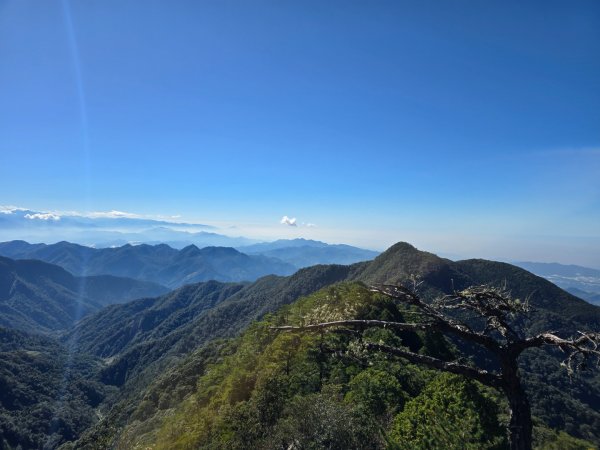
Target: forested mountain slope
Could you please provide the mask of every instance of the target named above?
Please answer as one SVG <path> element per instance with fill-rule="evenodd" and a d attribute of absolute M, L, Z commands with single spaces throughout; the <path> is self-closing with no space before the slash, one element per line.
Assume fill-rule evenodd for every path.
<path fill-rule="evenodd" d="M 0 327 L 0 449 L 29 449 L 54 448 L 66 440 L 76 439 L 84 430 L 92 426 L 97 420 L 96 407 L 114 390 L 93 379 L 100 363 L 97 359 L 82 355 L 70 354 L 60 343 L 49 337 Z"/>
<path fill-rule="evenodd" d="M 454 262 L 455 267 L 470 278 L 480 284 L 504 282 L 511 290 L 515 297 L 526 299 L 536 311 L 531 315 L 532 323 L 528 325 L 535 328 L 550 325 L 546 323 L 536 325 L 544 316 L 544 320 L 551 320 L 553 330 L 560 331 L 564 326 L 564 331 L 573 331 L 571 321 L 587 328 L 600 328 L 600 308 L 585 301 L 559 288 L 554 284 L 547 280 L 510 264 L 479 259 Z M 552 319 L 545 316 L 552 313 Z M 560 321 L 561 325 L 557 330 Z M 456 286 L 460 288 L 465 286 Z"/>
<path fill-rule="evenodd" d="M 352 268 L 345 266 L 316 266 L 301 270 L 289 277 L 268 276 L 246 286 L 215 283 L 204 283 L 194 286 L 187 286 L 154 302 L 144 300 L 103 310 L 78 326 L 65 340 L 71 339 L 73 335 L 78 336 L 78 347 L 99 356 L 111 358 L 111 363 L 102 372 L 102 381 L 120 386 L 127 382 L 136 384 L 140 375 L 150 378 L 173 360 L 177 360 L 213 338 L 234 336 L 252 321 L 267 313 L 330 284 L 344 280 Z M 181 303 L 191 302 L 199 307 L 194 314 L 182 314 L 177 310 L 171 310 L 179 319 L 171 323 L 176 324 L 159 339 L 135 339 L 123 346 L 97 346 L 103 342 L 112 343 L 112 330 L 130 329 L 130 323 L 141 323 L 130 318 L 126 311 L 139 308 L 141 315 L 147 315 L 157 305 L 161 306 L 166 301 Z M 213 297 L 217 291 L 219 302 L 212 304 L 208 297 Z M 114 319 L 110 329 L 102 325 Z M 221 292 L 228 293 L 229 297 L 220 296 Z M 161 323 L 159 330 L 165 330 Z M 194 297 L 196 290 L 200 295 Z"/>
<path fill-rule="evenodd" d="M 65 335 L 65 341 L 76 341 L 77 350 L 103 357 L 114 356 L 135 345 L 146 342 L 153 342 L 161 339 L 176 330 L 195 320 L 204 311 L 214 307 L 240 290 L 244 288 L 245 284 L 223 283 L 212 281 L 185 286 L 160 297 L 135 300 L 123 305 L 115 305 L 105 308 L 99 313 L 88 317 L 79 322 L 73 330 Z"/>
<path fill-rule="evenodd" d="M 171 413 L 160 418 L 156 417 L 151 426 L 143 420 L 153 407 L 165 403 L 158 391 L 158 397 L 148 396 L 141 402 L 117 445 L 122 448 L 186 449 L 191 448 L 236 449 L 326 448 L 343 449 L 383 449 L 387 447 L 386 440 L 395 443 L 416 444 L 427 423 L 420 422 L 414 431 L 413 442 L 396 437 L 411 426 L 412 417 L 407 417 L 406 410 L 423 408 L 429 396 L 445 393 L 449 415 L 441 402 L 430 409 L 428 421 L 439 425 L 438 434 L 432 441 L 436 448 L 458 446 L 489 448 L 499 448 L 503 441 L 503 433 L 498 420 L 498 404 L 488 392 L 457 377 L 440 376 L 436 373 L 378 355 L 371 358 L 361 352 L 354 337 L 326 334 L 292 334 L 273 331 L 270 327 L 283 324 L 299 324 L 307 320 L 329 320 L 351 312 L 358 318 L 386 317 L 403 321 L 402 312 L 390 301 L 374 295 L 360 284 L 345 284 L 326 288 L 287 307 L 263 321 L 251 325 L 242 336 L 220 350 L 221 357 L 198 379 L 197 386 L 185 400 L 175 405 Z M 451 349 L 440 338 L 437 346 L 426 346 L 422 337 L 414 333 L 395 333 L 384 330 L 376 338 L 394 346 L 401 343 L 426 354 L 449 353 Z M 458 432 L 462 427 L 470 430 L 466 439 Z"/>
<path fill-rule="evenodd" d="M 60 267 L 40 261 L 32 260 L 14 260 L 0 256 L 0 325 L 30 331 L 38 331 L 47 332 L 67 329 L 81 318 L 109 304 L 124 302 L 144 296 L 155 296 L 167 292 L 166 288 L 154 283 L 110 276 L 75 277 Z"/>
<path fill-rule="evenodd" d="M 421 368 L 384 355 L 364 353 L 356 336 L 318 333 L 291 334 L 272 330 L 273 326 L 319 322 L 347 317 L 404 321 L 405 312 L 389 299 L 373 294 L 361 283 L 345 283 L 327 287 L 288 306 L 252 325 L 239 338 L 209 343 L 155 381 L 128 415 L 127 425 L 120 429 L 109 417 L 79 441 L 76 448 L 171 449 L 203 448 L 220 449 L 277 449 L 290 447 L 371 449 L 386 448 L 477 448 L 500 449 L 506 446 L 502 412 L 506 406 L 501 396 L 494 391 L 460 378 Z M 403 345 L 413 351 L 450 360 L 454 359 L 452 346 L 441 336 L 378 329 L 363 331 L 362 338 L 396 346 Z M 543 448 L 587 449 L 593 445 L 548 430 L 540 422 L 536 429 L 536 438 Z"/>
<path fill-rule="evenodd" d="M 88 335 L 81 330 L 81 346 L 109 358 L 111 363 L 101 371 L 103 382 L 119 386 L 126 395 L 125 400 L 115 407 L 106 422 L 117 429 L 129 421 L 131 413 L 146 394 L 157 390 L 148 384 L 165 382 L 165 377 L 178 381 L 169 387 L 181 394 L 193 390 L 197 377 L 193 372 L 198 369 L 198 377 L 213 353 L 209 350 L 196 351 L 215 339 L 234 336 L 255 320 L 263 316 L 333 283 L 356 280 L 366 283 L 395 283 L 408 281 L 414 276 L 422 282 L 420 289 L 424 296 L 430 297 L 469 285 L 487 283 L 497 284 L 506 283 L 517 297 L 526 298 L 535 309 L 530 318 L 519 325 L 523 332 L 549 329 L 572 332 L 580 329 L 597 330 L 600 323 L 600 308 L 588 304 L 563 291 L 548 281 L 508 264 L 479 260 L 453 262 L 416 249 L 408 244 L 398 243 L 373 261 L 349 266 L 316 266 L 302 270 L 290 277 L 269 276 L 240 288 L 228 298 L 220 297 L 220 301 L 213 307 L 181 321 L 167 333 L 156 339 L 138 339 L 105 353 L 106 347 L 99 348 L 89 344 L 97 340 L 103 342 L 101 329 Z M 523 369 L 530 381 L 528 387 L 532 395 L 534 412 L 548 424 L 566 430 L 575 435 L 600 442 L 600 436 L 595 430 L 600 429 L 599 377 L 595 375 L 571 381 L 559 367 L 559 357 L 543 352 L 531 352 L 531 356 L 525 357 Z M 125 307 L 116 306 L 111 313 L 124 328 L 128 325 Z M 154 306 L 153 302 L 139 303 L 139 313 Z M 94 318 L 90 318 L 90 323 L 101 323 L 106 310 Z M 554 408 L 549 409 L 545 395 L 550 392 Z M 156 380 L 156 375 L 172 367 L 163 377 Z M 102 425 L 95 430 L 102 435 Z"/>
<path fill-rule="evenodd" d="M 600 307 L 600 293 L 593 293 L 581 290 L 581 289 L 573 287 L 564 288 L 566 291 L 577 297 L 585 300 Z"/>

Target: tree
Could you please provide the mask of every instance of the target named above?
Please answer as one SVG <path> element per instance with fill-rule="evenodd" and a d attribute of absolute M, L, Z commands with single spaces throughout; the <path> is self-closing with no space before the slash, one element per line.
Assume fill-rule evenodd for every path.
<path fill-rule="evenodd" d="M 361 342 L 367 351 L 377 351 L 403 358 L 413 363 L 464 376 L 501 391 L 508 400 L 510 415 L 508 434 L 511 450 L 530 450 L 532 446 L 532 422 L 530 404 L 521 382 L 517 358 L 528 348 L 550 346 L 560 349 L 566 356 L 563 364 L 570 373 L 576 370 L 586 368 L 593 359 L 600 361 L 600 333 L 590 333 L 578 332 L 578 338 L 562 338 L 551 331 L 524 338 L 513 324 L 516 317 L 529 311 L 529 303 L 512 298 L 506 287 L 475 286 L 440 297 L 428 304 L 417 292 L 418 283 L 414 283 L 412 287 L 390 285 L 372 286 L 371 290 L 412 307 L 420 320 L 408 323 L 379 320 L 341 320 L 298 326 L 282 326 L 275 329 L 289 331 L 331 331 L 358 335 L 357 329 L 377 327 L 401 331 L 437 332 L 453 336 L 469 343 L 474 343 L 492 354 L 497 362 L 498 371 L 491 371 L 465 364 L 462 360 L 450 361 L 415 353 L 407 349 L 374 342 Z M 459 319 L 465 313 L 470 313 L 469 321 Z"/>
<path fill-rule="evenodd" d="M 486 394 L 471 380 L 460 376 L 442 372 L 416 397 L 410 400 L 402 411 L 395 417 L 390 436 L 398 450 L 419 450 L 441 448 L 448 450 L 497 450 L 506 447 L 506 441 L 502 437 L 502 429 L 497 417 L 498 405 L 492 397 Z"/>

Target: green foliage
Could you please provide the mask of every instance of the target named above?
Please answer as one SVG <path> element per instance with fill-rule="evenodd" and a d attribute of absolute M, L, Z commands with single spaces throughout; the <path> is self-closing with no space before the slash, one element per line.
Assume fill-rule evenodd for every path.
<path fill-rule="evenodd" d="M 381 416 L 387 413 L 393 414 L 398 409 L 402 408 L 407 396 L 397 378 L 389 373 L 380 369 L 369 368 L 356 375 L 348 384 L 349 391 L 346 395 L 346 400 L 350 403 L 355 403 L 365 408 L 367 412 L 375 416 Z"/>
<path fill-rule="evenodd" d="M 591 442 L 575 438 L 562 431 L 558 432 L 542 426 L 534 426 L 534 442 L 533 446 L 534 450 L 595 450 L 597 447 L 593 444 Z"/>
<path fill-rule="evenodd" d="M 349 266 L 316 266 L 301 270 L 289 277 L 268 276 L 234 291 L 209 292 L 200 285 L 194 285 L 158 302 L 139 302 L 107 309 L 79 326 L 76 332 L 82 339 L 82 348 L 111 358 L 111 363 L 102 370 L 102 380 L 120 387 L 121 392 L 119 404 L 106 420 L 118 429 L 127 422 L 128 440 L 140 433 L 145 436 L 187 395 L 195 389 L 195 381 L 204 373 L 205 355 L 197 350 L 213 340 L 235 336 L 247 327 L 251 322 L 283 307 L 273 320 L 282 325 L 292 318 L 295 307 L 288 306 L 299 298 L 339 281 L 358 280 L 369 283 L 407 281 L 411 275 L 419 276 L 423 283 L 419 289 L 425 298 L 474 284 L 487 283 L 497 284 L 506 281 L 517 297 L 524 298 L 533 293 L 531 303 L 536 309 L 530 320 L 519 324 L 523 331 L 564 330 L 587 329 L 592 322 L 597 323 L 598 308 L 588 307 L 543 279 L 508 264 L 477 260 L 453 262 L 418 250 L 407 244 L 401 243 L 394 246 L 373 261 Z M 547 425 L 563 429 L 579 437 L 600 442 L 600 397 L 599 376 L 581 377 L 571 384 L 559 367 L 559 356 L 538 351 L 532 359 L 525 354 L 523 371 L 534 413 L 542 418 Z M 381 339 L 394 345 L 401 344 L 413 350 L 447 359 L 451 358 L 452 350 L 444 336 L 428 334 L 379 335 L 374 329 L 368 337 L 376 342 Z M 375 310 L 364 304 L 361 313 L 364 318 L 398 319 L 395 307 L 379 304 Z M 341 384 L 346 383 L 361 370 L 351 367 L 344 368 L 332 365 L 328 376 Z M 425 380 L 403 374 L 405 392 L 416 396 Z M 334 318 L 344 311 L 327 310 L 318 305 L 316 310 L 306 314 L 305 321 L 326 317 Z M 493 363 L 472 349 L 462 346 L 483 368 L 494 369 Z M 567 318 L 559 315 L 564 311 L 571 315 Z M 331 295 L 330 302 L 341 302 Z M 428 372 L 418 372 L 422 379 Z M 88 435 L 91 439 L 96 431 L 92 430 Z M 543 364 L 528 364 L 532 360 Z"/>
<path fill-rule="evenodd" d="M 159 295 L 167 290 L 163 287 L 152 283 L 117 277 L 104 276 L 88 277 L 75 277 L 58 266 L 34 260 L 16 260 L 0 257 L 0 325 L 29 332 L 48 332 L 68 329 L 79 319 L 110 303 L 129 301 L 144 295 Z"/>
<path fill-rule="evenodd" d="M 407 403 L 403 411 L 398 414 L 394 420 L 391 437 L 400 449 L 486 449 L 501 448 L 505 443 L 502 438 L 503 431 L 498 420 L 498 404 L 473 382 L 454 375 L 442 373 L 424 389 L 421 394 Z"/>
<path fill-rule="evenodd" d="M 65 441 L 77 438 L 82 431 L 92 426 L 96 419 L 95 409 L 111 391 L 91 378 L 98 361 L 85 357 L 68 355 L 66 349 L 53 339 L 42 336 L 30 335 L 19 331 L 0 328 L 0 448 L 38 449 L 36 448 L 53 449 Z"/>
<path fill-rule="evenodd" d="M 265 444 L 281 440 L 281 435 L 292 434 L 292 425 L 304 418 L 294 416 L 294 405 L 311 396 L 320 395 L 333 386 L 338 388 L 343 403 L 336 406 L 354 417 L 361 417 L 370 434 L 361 440 L 378 443 L 371 448 L 382 448 L 386 445 L 406 445 L 406 439 L 401 440 L 396 430 L 391 435 L 393 415 L 406 410 L 411 399 L 422 395 L 424 388 L 437 376 L 435 372 L 392 360 L 381 354 L 363 355 L 359 342 L 346 336 L 334 335 L 276 333 L 268 328 L 273 325 L 302 324 L 347 318 L 381 319 L 403 321 L 406 311 L 388 299 L 374 295 L 362 286 L 342 284 L 330 286 L 264 317 L 262 322 L 254 324 L 238 339 L 230 341 L 222 355 L 211 358 L 218 363 L 206 365 L 195 361 L 193 357 L 180 369 L 175 368 L 169 378 L 182 381 L 159 384 L 166 400 L 152 404 L 144 401 L 133 416 L 146 420 L 130 424 L 121 435 L 121 446 L 134 449 L 135 443 L 158 448 L 237 448 L 279 448 Z M 463 422 L 446 417 L 446 422 L 422 423 L 421 432 L 437 440 L 439 445 L 459 445 L 466 429 L 473 438 L 467 444 L 474 448 L 496 448 L 504 443 L 504 430 L 499 427 L 497 418 L 498 402 L 476 384 L 468 383 L 455 392 L 453 411 Z M 395 333 L 387 329 L 373 329 L 362 331 L 362 339 L 398 346 L 405 346 L 414 351 L 447 359 L 454 358 L 453 346 L 440 334 Z M 186 366 L 195 367 L 199 376 L 197 385 L 191 389 L 192 371 L 185 382 L 177 373 Z M 172 401 L 169 394 L 182 389 L 184 393 L 194 392 L 184 402 Z M 242 303 L 227 301 L 217 307 L 221 311 L 242 307 Z M 257 290 L 257 285 L 242 289 L 238 295 L 250 300 L 253 295 L 247 289 Z M 555 397 L 561 402 L 565 399 L 560 394 Z M 334 397 L 327 396 L 329 406 Z M 553 373 L 558 369 L 543 368 Z M 448 429 L 451 436 L 443 436 Z M 491 405 L 491 414 L 486 408 Z"/>
<path fill-rule="evenodd" d="M 306 410 L 311 402 L 336 410 L 351 423 L 349 417 L 358 417 L 366 426 L 354 434 L 367 443 L 366 433 L 379 445 L 389 437 L 392 418 L 412 399 L 419 396 L 437 374 L 378 354 L 365 355 L 357 339 L 328 335 L 297 336 L 269 331 L 269 325 L 300 324 L 319 320 L 354 317 L 403 321 L 415 317 L 387 300 L 372 295 L 359 285 L 327 287 L 340 281 L 387 282 L 407 281 L 414 274 L 423 281 L 420 291 L 425 298 L 472 284 L 506 282 L 517 297 L 529 299 L 536 312 L 518 324 L 520 331 L 532 333 L 550 329 L 565 332 L 588 329 L 598 324 L 600 309 L 583 303 L 542 279 L 508 264 L 477 260 L 451 262 L 401 242 L 373 261 L 349 266 L 317 266 L 304 269 L 289 277 L 267 276 L 251 284 L 200 283 L 156 299 L 148 299 L 110 307 L 84 321 L 66 338 L 77 337 L 83 351 L 105 358 L 101 365 L 96 361 L 70 380 L 62 408 L 74 412 L 68 415 L 29 414 L 24 403 L 13 409 L 6 408 L 10 401 L 21 400 L 21 391 L 7 384 L 1 427 L 20 430 L 24 416 L 30 429 L 43 430 L 49 416 L 63 417 L 65 434 L 76 438 L 86 431 L 73 447 L 89 449 L 153 447 L 159 434 L 163 447 L 171 448 L 178 439 L 180 448 L 196 448 L 198 441 L 215 446 L 250 442 L 254 449 L 285 432 L 292 434 L 293 424 L 304 417 L 290 405 L 300 404 Z M 600 442 L 600 377 L 598 373 L 569 379 L 557 364 L 562 356 L 538 350 L 524 353 L 521 369 L 534 412 L 545 424 L 596 443 Z M 365 330 L 359 338 L 405 347 L 420 353 L 453 359 L 453 346 L 467 351 L 482 367 L 494 369 L 493 362 L 454 341 L 449 345 L 446 336 L 415 333 L 394 333 L 389 330 Z M 41 379 L 27 381 L 26 394 L 44 404 L 46 398 L 57 399 L 59 390 L 56 373 L 30 370 L 22 356 L 14 352 L 3 366 L 10 375 L 14 360 Z M 102 396 L 115 388 L 96 384 L 98 380 L 118 386 L 118 396 Z M 95 411 L 90 408 L 103 398 L 97 408 L 104 418 L 93 427 Z M 11 352 L 30 348 L 15 342 Z M 24 286 L 36 294 L 36 280 Z M 0 288 L 11 288 L 12 282 L 0 282 Z M 392 401 L 399 384 L 401 389 L 397 402 Z M 60 295 L 59 283 L 50 285 Z M 62 364 L 59 355 L 50 364 Z M 81 361 L 84 357 L 75 353 L 74 360 Z M 247 328 L 255 320 L 264 322 Z"/>
<path fill-rule="evenodd" d="M 383 355 L 370 355 L 365 359 L 355 349 L 356 339 L 336 334 L 297 334 L 273 331 L 270 326 L 276 324 L 338 319 L 353 317 L 382 317 L 390 314 L 401 321 L 401 312 L 386 299 L 371 293 L 360 284 L 345 284 L 326 288 L 253 325 L 237 340 L 235 353 L 223 358 L 222 362 L 209 367 L 199 380 L 196 392 L 184 402 L 174 415 L 166 417 L 156 437 L 156 448 L 183 449 L 201 448 L 212 449 L 285 449 L 291 447 L 305 449 L 385 448 L 385 437 L 391 419 L 411 397 L 422 391 L 425 382 L 433 377 L 434 373 L 389 359 Z M 500 441 L 502 430 L 489 424 L 497 424 L 495 413 L 497 407 L 491 400 L 486 403 L 480 399 L 477 387 L 466 383 L 461 395 L 455 398 L 455 408 L 474 418 L 480 411 L 476 408 L 481 403 L 490 409 L 478 423 L 483 431 Z M 388 330 L 366 330 L 362 339 L 372 339 L 402 345 L 403 337 Z M 422 342 L 416 334 L 409 337 L 416 350 L 422 349 Z M 428 392 L 435 389 L 431 383 Z"/>
<path fill-rule="evenodd" d="M 293 398 L 283 412 L 283 419 L 279 421 L 262 448 L 273 448 L 284 449 L 288 448 L 293 444 L 294 448 L 310 450 L 324 449 L 339 450 L 353 449 L 360 450 L 368 450 L 382 447 L 382 440 L 379 434 L 378 424 L 374 419 L 352 403 L 341 401 L 340 388 L 332 385 L 326 385 L 321 392 Z"/>

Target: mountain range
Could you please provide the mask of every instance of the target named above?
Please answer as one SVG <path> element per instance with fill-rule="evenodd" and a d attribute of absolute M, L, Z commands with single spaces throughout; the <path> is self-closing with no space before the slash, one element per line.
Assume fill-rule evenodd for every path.
<path fill-rule="evenodd" d="M 69 440 L 62 448 L 151 448 L 158 438 L 154 432 L 169 428 L 168 418 L 185 412 L 186 398 L 199 392 L 199 382 L 214 373 L 209 370 L 237 349 L 235 338 L 244 332 L 246 342 L 261 338 L 252 328 L 253 321 L 299 313 L 296 304 L 301 298 L 303 318 L 316 314 L 329 303 L 343 302 L 346 295 L 365 301 L 364 286 L 375 283 L 404 283 L 418 278 L 422 295 L 427 299 L 475 284 L 507 284 L 515 297 L 528 300 L 535 312 L 518 326 L 522 333 L 550 329 L 562 334 L 579 330 L 597 330 L 600 319 L 600 309 L 564 291 L 547 280 L 513 265 L 485 260 L 451 261 L 417 249 L 407 243 L 398 243 L 372 260 L 346 265 L 317 265 L 301 269 L 289 276 L 268 275 L 253 282 L 232 282 L 208 281 L 186 285 L 163 295 L 108 306 L 86 316 L 61 334 L 58 341 L 44 341 L 49 350 L 78 361 L 77 370 L 65 369 L 86 386 L 52 406 L 41 397 L 38 401 L 55 414 L 70 418 L 63 427 L 43 431 L 39 417 L 26 413 L 36 409 L 38 383 L 28 377 L 20 385 L 20 391 L 31 400 L 0 411 L 9 426 L 0 425 L 0 439 L 13 446 L 27 438 L 41 447 L 50 432 L 53 448 Z M 535 415 L 542 424 L 600 444 L 600 378 L 597 373 L 572 380 L 559 367 L 560 355 L 538 351 L 525 354 L 522 370 Z M 5 331 L 7 341 L 23 343 L 9 346 L 7 360 L 21 371 L 39 363 L 46 353 L 37 337 Z M 133 246 L 152 254 L 157 248 L 167 259 L 182 252 L 165 246 Z M 0 386 L 15 382 L 5 362 L 0 362 Z M 76 424 L 73 419 L 82 408 L 93 409 L 97 417 Z M 12 243 L 13 251 L 48 251 L 48 246 L 37 246 L 32 250 L 30 244 Z M 237 381 L 226 389 L 232 396 L 247 383 L 235 375 Z M 75 251 L 76 259 L 63 259 L 73 265 L 81 260 L 81 254 Z M 220 394 L 209 390 L 202 394 L 210 398 Z M 195 256 L 200 249 L 189 248 L 189 252 Z M 353 310 L 350 303 L 341 309 Z M 310 300 L 314 294 L 320 301 Z M 185 426 L 196 426 L 188 421 Z"/>
<path fill-rule="evenodd" d="M 332 263 L 351 263 L 374 258 L 379 253 L 344 245 L 331 245 L 316 241 L 299 240 L 283 240 L 251 247 L 242 247 L 238 250 L 229 247 L 209 247 L 199 248 L 192 244 L 180 250 L 175 249 L 165 244 L 151 245 L 145 244 L 135 245 L 127 244 L 121 247 L 107 248 L 93 248 L 67 242 L 61 242 L 49 245 L 43 244 L 30 244 L 24 241 L 13 241 L 0 243 L 0 254 L 15 259 L 37 259 L 58 265 L 76 275 L 96 275 L 105 274 L 126 277 L 159 283 L 170 288 L 175 288 L 186 284 L 209 280 L 226 281 L 253 281 L 262 276 L 271 274 L 288 275 L 300 268 L 310 265 Z M 247 250 L 244 254 L 240 250 Z"/>
<path fill-rule="evenodd" d="M 514 266 L 507 264 L 477 260 L 454 262 L 440 258 L 430 253 L 418 251 L 408 244 L 397 244 L 371 262 L 358 263 L 353 265 L 321 265 L 303 269 L 289 277 L 268 276 L 246 285 L 236 285 L 234 293 L 229 284 L 219 283 L 202 284 L 202 289 L 190 286 L 152 300 L 143 300 L 109 308 L 82 321 L 70 334 L 79 336 L 78 345 L 84 350 L 105 358 L 112 358 L 112 363 L 104 371 L 108 379 L 121 384 L 162 359 L 183 354 L 190 349 L 196 348 L 210 339 L 227 336 L 246 327 L 250 322 L 302 296 L 310 294 L 326 286 L 343 281 L 361 281 L 367 283 L 396 283 L 405 281 L 415 274 L 421 277 L 423 290 L 431 296 L 451 292 L 453 286 L 459 289 L 474 284 L 498 282 L 504 279 L 515 280 L 514 294 L 524 298 L 532 293 L 530 300 L 533 305 L 552 315 L 555 328 L 567 330 L 574 319 L 587 328 L 600 324 L 600 309 L 572 296 L 548 282 Z M 116 330 L 124 330 L 130 341 L 122 345 L 122 340 L 111 341 Z M 155 314 L 160 310 L 161 322 L 152 326 L 143 327 Z M 209 293 L 221 301 L 208 301 L 212 308 L 206 309 L 206 297 Z M 169 338 L 160 340 L 149 338 L 159 332 Z M 196 305 L 195 310 L 182 309 L 180 304 Z M 231 292 L 230 296 L 221 296 L 222 289 Z M 102 342 L 111 343 L 112 348 L 108 349 Z M 197 291 L 202 294 L 200 299 L 196 299 Z"/>
<path fill-rule="evenodd" d="M 47 332 L 67 329 L 81 318 L 110 304 L 130 301 L 134 299 L 159 295 L 169 291 L 165 287 L 155 283 L 108 275 L 76 277 L 60 267 L 37 260 L 15 260 L 0 256 L 0 325 L 27 331 L 40 331 Z"/>
<path fill-rule="evenodd" d="M 144 244 L 136 245 L 127 244 L 121 247 L 96 249 L 66 242 L 60 242 L 52 245 L 40 244 L 31 245 L 21 241 L 13 241 L 0 244 L 0 254 L 17 259 L 37 259 L 61 266 L 76 275 L 98 275 L 103 274 L 133 278 L 139 280 L 156 282 L 170 288 L 174 288 L 186 284 L 209 280 L 232 281 L 252 281 L 261 276 L 274 273 L 285 275 L 293 273 L 297 268 L 278 259 L 257 255 L 250 256 L 228 247 L 207 247 L 200 249 L 193 245 L 177 250 L 165 244 L 153 245 Z"/>
<path fill-rule="evenodd" d="M 166 244 L 175 249 L 180 249 L 192 245 L 202 248 L 207 247 L 233 247 L 247 254 L 264 254 L 268 256 L 284 256 L 283 260 L 292 264 L 299 268 L 319 263 L 352 263 L 361 260 L 371 259 L 379 253 L 341 244 L 331 245 L 309 239 L 284 239 L 267 243 L 242 236 L 231 236 L 236 227 L 221 228 L 201 223 L 186 223 L 178 222 L 176 217 L 158 219 L 117 211 L 84 213 L 72 212 L 48 212 L 0 205 L 0 236 L 5 240 L 23 240 L 33 242 L 55 242 L 63 240 L 90 247 L 101 248 L 123 246 L 127 244 L 138 245 L 143 243 L 153 245 Z M 306 247 L 305 252 L 295 255 L 285 255 L 281 248 Z M 269 255 L 266 253 L 278 250 L 276 254 Z M 309 255 L 308 246 L 314 255 Z"/>
<path fill-rule="evenodd" d="M 290 240 L 279 240 L 272 242 L 260 243 L 242 247 L 238 247 L 239 250 L 250 255 L 258 254 L 270 257 L 278 258 L 299 268 L 306 267 L 318 264 L 351 264 L 356 262 L 370 260 L 376 257 L 380 253 L 374 251 L 359 248 L 343 244 L 328 244 L 318 241 L 299 238 Z"/>
<path fill-rule="evenodd" d="M 303 269 L 289 277 L 268 276 L 245 286 L 230 286 L 218 283 L 187 288 L 151 301 L 141 301 L 106 309 L 80 323 L 65 339 L 80 335 L 79 348 L 109 362 L 100 372 L 103 383 L 116 386 L 129 395 L 108 413 L 106 420 L 83 438 L 99 441 L 105 438 L 106 427 L 117 428 L 128 422 L 133 414 L 136 418 L 136 428 L 147 429 L 167 412 L 158 399 L 173 396 L 165 403 L 167 409 L 193 391 L 207 363 L 206 356 L 200 349 L 218 339 L 232 337 L 266 314 L 276 311 L 300 298 L 341 282 L 356 280 L 368 283 L 398 283 L 416 275 L 422 280 L 421 290 L 429 297 L 448 292 L 454 287 L 459 289 L 473 284 L 509 282 L 515 296 L 527 298 L 537 310 L 535 318 L 525 326 L 532 330 L 551 325 L 554 330 L 566 332 L 576 329 L 594 329 L 600 322 L 600 309 L 563 291 L 551 283 L 515 266 L 483 260 L 449 261 L 402 243 L 394 246 L 373 261 L 346 266 L 339 265 L 317 266 Z M 553 412 L 545 409 L 541 398 L 534 402 L 534 412 L 556 426 L 567 415 L 575 418 L 568 431 L 574 434 L 598 440 L 600 435 L 586 433 L 586 424 L 600 423 L 600 414 L 594 413 L 600 405 L 600 396 L 590 395 L 599 377 L 580 380 L 578 385 L 569 385 L 567 373 L 561 375 L 555 360 L 552 395 L 563 408 Z M 532 389 L 542 391 L 546 385 L 538 381 L 544 374 L 536 374 L 532 363 L 526 359 L 528 366 L 523 368 L 532 381 Z M 118 339 L 114 344 L 110 337 L 121 328 L 128 340 Z M 178 302 L 193 306 L 181 314 L 180 309 L 172 306 Z M 126 428 L 120 436 L 110 435 L 112 440 L 137 432 Z M 196 295 L 209 296 L 210 309 L 205 308 L 206 302 Z M 139 326 L 147 320 L 155 325 L 145 329 Z M 159 325 L 153 321 L 158 310 L 162 318 Z M 537 360 L 549 364 L 546 356 L 538 356 Z M 140 417 L 138 407 L 146 410 Z M 145 402 L 150 400 L 154 406 L 150 408 Z M 157 395 L 151 401 L 147 395 Z M 222 294 L 231 288 L 230 295 Z"/>

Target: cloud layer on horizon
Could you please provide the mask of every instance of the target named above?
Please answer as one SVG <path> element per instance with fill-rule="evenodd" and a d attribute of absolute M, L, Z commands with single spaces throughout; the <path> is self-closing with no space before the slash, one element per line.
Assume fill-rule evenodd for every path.
<path fill-rule="evenodd" d="M 153 222 L 181 226 L 187 226 L 208 229 L 214 229 L 218 228 L 211 225 L 188 222 L 172 222 L 182 217 L 179 215 L 172 216 L 158 215 L 143 215 L 141 214 L 116 210 L 104 211 L 92 211 L 88 212 L 76 211 L 64 211 L 50 210 L 38 211 L 27 208 L 10 205 L 0 205 L 0 214 L 11 215 L 19 215 L 27 219 L 52 220 L 57 221 L 63 218 L 80 219 L 131 219 L 133 224 L 137 221 L 146 222 Z"/>
<path fill-rule="evenodd" d="M 61 216 L 53 213 L 29 213 L 24 215 L 25 219 L 36 220 L 46 220 L 44 221 L 50 220 L 57 221 L 61 219 Z"/>
<path fill-rule="evenodd" d="M 167 243 L 175 247 L 179 247 L 193 244 L 204 247 L 209 246 L 217 246 L 236 247 L 255 243 L 256 240 L 243 237 L 216 233 L 217 227 L 203 224 L 175 222 L 164 216 L 147 216 L 115 210 L 107 211 L 81 212 L 37 211 L 20 207 L 0 205 L 0 241 L 23 240 L 33 243 L 53 243 L 63 240 L 86 245 L 103 247 L 142 243 Z"/>

